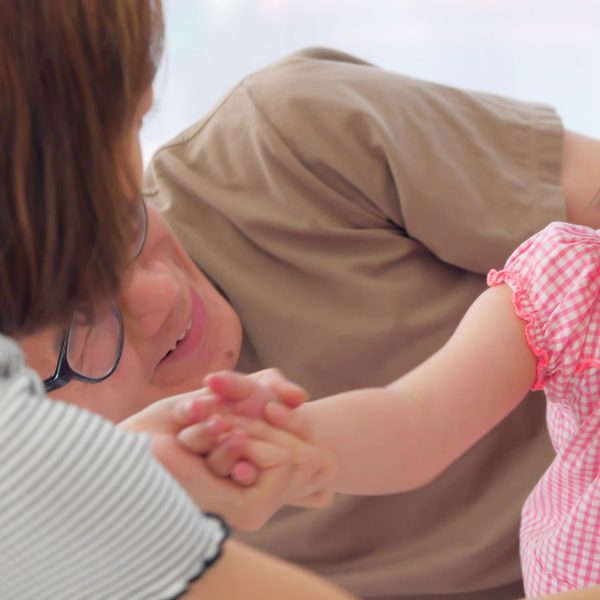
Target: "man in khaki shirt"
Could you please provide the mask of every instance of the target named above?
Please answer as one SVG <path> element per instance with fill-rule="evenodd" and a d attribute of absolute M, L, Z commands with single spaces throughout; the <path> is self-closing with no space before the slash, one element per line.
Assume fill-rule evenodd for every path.
<path fill-rule="evenodd" d="M 196 263 L 220 289 L 242 320 L 244 340 L 237 368 L 247 373 L 274 366 L 308 389 L 313 399 L 353 388 L 386 384 L 425 359 L 445 342 L 472 301 L 485 287 L 484 276 L 491 267 L 499 267 L 518 244 L 553 220 L 590 220 L 585 208 L 598 181 L 581 183 L 565 213 L 560 164 L 567 141 L 559 119 L 551 107 L 458 90 L 402 77 L 332 50 L 312 49 L 295 54 L 245 79 L 206 117 L 156 153 L 147 176 L 148 197 L 158 205 Z M 410 493 L 380 497 L 339 497 L 331 508 L 320 511 L 285 509 L 261 531 L 239 537 L 264 550 L 302 564 L 334 580 L 364 598 L 437 600 L 512 599 L 522 594 L 518 550 L 518 525 L 522 503 L 553 455 L 545 431 L 543 402 L 533 393 L 519 409 L 430 485 Z M 563 160 L 563 187 L 572 167 Z"/>

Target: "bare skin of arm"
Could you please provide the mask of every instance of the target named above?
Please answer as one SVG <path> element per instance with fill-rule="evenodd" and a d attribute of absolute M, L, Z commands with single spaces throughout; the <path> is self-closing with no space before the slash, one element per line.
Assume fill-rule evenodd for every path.
<path fill-rule="evenodd" d="M 221 558 L 203 574 L 199 580 L 193 584 L 185 596 L 185 600 L 220 600 L 224 599 L 265 600 L 304 600 L 311 598 L 322 600 L 351 600 L 355 597 L 335 586 L 326 580 L 316 576 L 298 567 L 252 549 L 232 540 L 227 540 Z"/>
<path fill-rule="evenodd" d="M 569 131 L 565 131 L 563 146 L 563 152 L 561 174 L 561 184 L 565 198 L 566 220 L 570 222 L 589 226 L 595 229 L 600 228 L 600 201 L 594 203 L 594 199 L 600 190 L 600 140 L 595 139 Z"/>
<path fill-rule="evenodd" d="M 575 600 L 598 600 L 600 597 L 600 588 L 597 587 L 579 590 L 573 590 L 566 592 L 539 597 L 535 600 Z"/>
<path fill-rule="evenodd" d="M 394 493 L 414 489 L 428 483 L 515 408 L 532 384 L 535 376 L 535 360 L 526 342 L 524 322 L 517 317 L 512 306 L 512 291 L 506 286 L 499 286 L 485 291 L 469 310 L 454 334 L 444 347 L 417 368 L 385 387 L 351 391 L 307 404 L 293 411 L 285 410 L 286 423 L 276 423 L 289 429 L 295 419 L 308 423 L 312 442 L 331 451 L 337 462 L 337 475 L 333 485 L 336 492 L 362 495 Z M 251 424 L 260 429 L 260 421 Z"/>
<path fill-rule="evenodd" d="M 318 598 L 322 600 L 352 600 L 354 597 L 323 579 L 315 576 L 297 567 L 261 553 L 232 540 L 226 542 L 223 555 L 219 561 L 205 572 L 200 579 L 191 586 L 184 598 L 188 600 L 218 600 L 225 598 L 252 600 L 278 600 L 282 598 L 289 600 L 304 600 L 308 598 Z M 540 597 L 536 600 L 598 600 L 600 596 L 600 588 L 595 587 L 584 590 L 576 590 Z"/>
<path fill-rule="evenodd" d="M 535 376 L 535 360 L 526 342 L 524 322 L 516 316 L 512 304 L 512 291 L 506 286 L 499 286 L 485 291 L 472 306 L 451 338 L 437 353 L 413 370 L 385 387 L 353 390 L 312 402 L 291 410 L 276 402 L 268 402 L 262 413 L 271 424 L 330 452 L 336 467 L 329 485 L 337 492 L 359 495 L 378 495 L 412 490 L 428 483 L 516 407 L 532 384 Z M 230 405 L 234 410 L 240 406 L 238 398 L 252 393 L 256 383 L 241 373 L 223 372 L 212 376 L 207 382 L 210 387 L 221 390 L 225 398 L 236 398 Z M 184 430 L 178 438 L 193 452 L 203 453 L 212 451 L 210 436 L 201 434 L 208 426 L 203 421 L 188 428 L 198 444 L 191 443 Z M 266 441 L 270 431 L 262 419 L 233 417 L 233 421 L 244 429 L 251 439 Z M 236 459 L 235 455 L 230 455 L 222 476 Z"/>

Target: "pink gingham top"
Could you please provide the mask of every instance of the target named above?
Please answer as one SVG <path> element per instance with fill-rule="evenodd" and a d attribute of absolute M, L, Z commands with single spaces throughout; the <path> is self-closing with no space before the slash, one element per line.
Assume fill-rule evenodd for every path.
<path fill-rule="evenodd" d="M 523 508 L 521 528 L 521 559 L 527 596 L 545 594 L 600 584 L 600 232 L 585 227 L 561 223 L 553 223 L 520 246 L 509 259 L 504 269 L 488 275 L 488 285 L 507 284 L 514 290 L 513 300 L 517 313 L 525 322 L 528 343 L 537 360 L 537 373 L 533 388 L 545 390 L 547 401 L 547 422 L 556 457 L 528 498 Z"/>

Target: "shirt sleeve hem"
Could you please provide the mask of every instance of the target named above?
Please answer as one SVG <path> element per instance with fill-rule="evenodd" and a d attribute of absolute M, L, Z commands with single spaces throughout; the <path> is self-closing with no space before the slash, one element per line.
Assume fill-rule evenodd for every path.
<path fill-rule="evenodd" d="M 190 585 L 191 585 L 200 579 L 208 569 L 214 565 L 221 557 L 223 553 L 223 547 L 225 542 L 230 536 L 231 530 L 225 522 L 219 515 L 212 513 L 204 513 L 207 520 L 215 521 L 219 529 L 219 533 L 221 537 L 219 541 L 215 552 L 212 556 L 202 559 L 195 575 L 190 578 L 182 591 L 174 596 L 170 596 L 169 600 L 178 600 L 184 597 L 189 590 Z"/>
<path fill-rule="evenodd" d="M 525 334 L 528 346 L 536 359 L 536 376 L 530 390 L 540 390 L 544 388 L 550 357 L 548 351 L 541 347 L 539 341 L 541 336 L 538 316 L 520 277 L 514 272 L 504 269 L 499 271 L 491 270 L 487 277 L 487 283 L 491 287 L 506 283 L 513 292 L 512 299 L 517 316 L 525 322 Z"/>

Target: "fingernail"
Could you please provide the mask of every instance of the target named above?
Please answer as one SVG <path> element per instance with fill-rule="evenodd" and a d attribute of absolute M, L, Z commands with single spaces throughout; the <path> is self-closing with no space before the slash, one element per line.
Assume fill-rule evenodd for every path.
<path fill-rule="evenodd" d="M 203 419 L 206 415 L 204 409 L 204 405 L 200 399 L 193 399 L 188 401 L 187 406 L 187 410 L 191 417 L 198 419 Z"/>
<path fill-rule="evenodd" d="M 177 419 L 181 421 L 188 422 L 195 419 L 197 415 L 194 414 L 194 400 L 182 400 L 176 404 L 175 408 L 175 412 Z"/>
<path fill-rule="evenodd" d="M 247 485 L 253 482 L 255 475 L 255 469 L 252 465 L 244 461 L 236 463 L 232 469 L 232 477 L 239 483 L 243 485 Z"/>
<path fill-rule="evenodd" d="M 206 426 L 209 432 L 213 434 L 217 433 L 217 430 L 220 429 L 220 424 L 222 424 L 222 420 L 219 415 L 212 415 L 206 422 Z"/>

